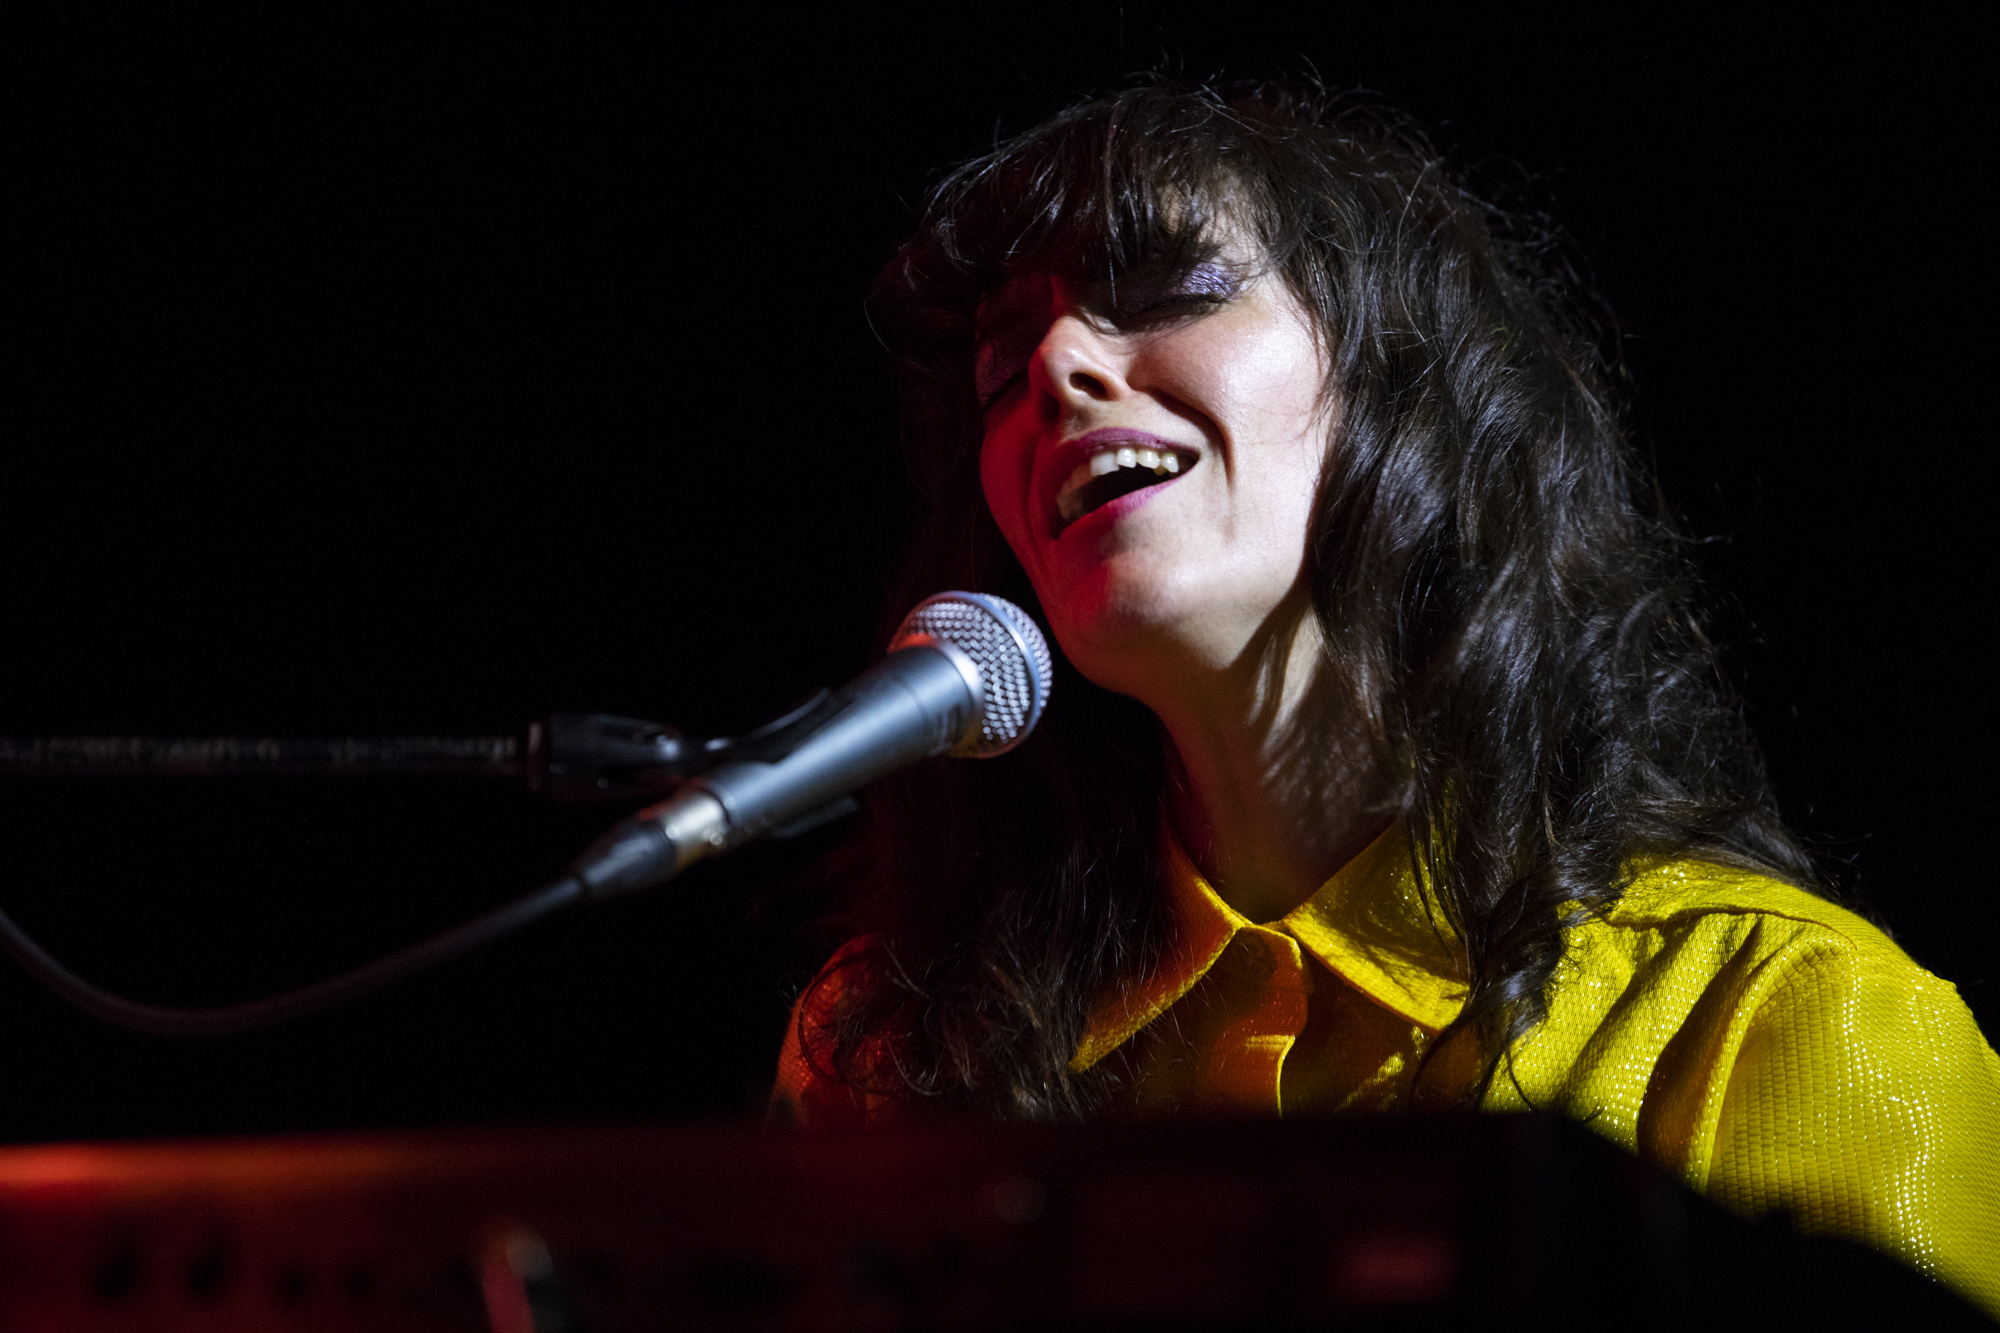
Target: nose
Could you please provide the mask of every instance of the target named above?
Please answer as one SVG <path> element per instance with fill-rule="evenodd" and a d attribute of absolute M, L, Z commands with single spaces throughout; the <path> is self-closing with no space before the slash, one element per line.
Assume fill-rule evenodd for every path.
<path fill-rule="evenodd" d="M 1128 395 L 1126 358 L 1121 348 L 1074 311 L 1059 311 L 1037 348 L 1031 368 L 1031 378 L 1041 381 L 1037 386 L 1068 410 L 1113 401 Z"/>

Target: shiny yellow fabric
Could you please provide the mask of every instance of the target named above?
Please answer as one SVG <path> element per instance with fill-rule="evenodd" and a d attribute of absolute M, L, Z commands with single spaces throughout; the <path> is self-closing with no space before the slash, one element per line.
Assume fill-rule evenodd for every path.
<path fill-rule="evenodd" d="M 1570 1115 L 1742 1214 L 1786 1209 L 1803 1229 L 1848 1236 L 1897 1254 L 2000 1316 L 2000 1063 L 1952 986 L 1920 968 L 1874 927 L 1834 905 L 1769 877 L 1683 860 L 1644 873 L 1606 917 L 1573 927 L 1547 1021 L 1521 1043 L 1484 1098 L 1486 1110 L 1550 1109 Z M 1095 1014 L 1072 1067 L 1119 1060 L 1137 1109 L 1326 1114 L 1407 1106 L 1417 1057 L 1463 1004 L 1463 956 L 1420 897 L 1404 837 L 1392 830 L 1290 914 L 1268 925 L 1251 924 L 1214 893 L 1176 845 L 1168 848 L 1179 943 L 1169 962 L 1137 990 L 1108 998 Z M 1446 1090 L 1472 1071 L 1433 1064 L 1423 1088 Z"/>
<path fill-rule="evenodd" d="M 1573 926 L 1547 1021 L 1521 1043 L 1484 1098 L 1487 1110 L 1548 1109 L 1568 1114 L 1741 1214 L 1786 1209 L 1803 1229 L 1852 1237 L 1903 1257 L 2000 1317 L 2000 1063 L 1952 987 L 1919 967 L 1867 922 L 1808 893 L 1752 873 L 1681 860 L 1642 874 L 1607 917 Z M 1172 952 L 1143 984 L 1103 998 L 1072 1063 L 1079 1070 L 1112 1061 L 1137 1113 L 1335 1114 L 1395 1110 L 1429 1094 L 1448 1101 L 1474 1072 L 1450 1047 L 1428 1066 L 1420 1095 L 1412 1079 L 1426 1044 L 1459 1012 L 1465 991 L 1462 952 L 1419 894 L 1404 838 L 1392 829 L 1281 921 L 1255 925 L 1227 906 L 1170 839 L 1168 883 L 1177 929 Z M 797 1014 L 781 1058 L 775 1104 L 807 1124 L 894 1120 L 897 1108 L 820 1078 L 801 1054 Z M 837 1004 L 837 987 L 820 987 L 817 1003 Z"/>

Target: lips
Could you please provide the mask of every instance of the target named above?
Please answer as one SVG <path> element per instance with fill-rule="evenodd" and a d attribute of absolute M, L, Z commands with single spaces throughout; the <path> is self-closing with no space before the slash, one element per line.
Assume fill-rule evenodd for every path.
<path fill-rule="evenodd" d="M 1060 479 L 1052 495 L 1053 530 L 1056 534 L 1089 513 L 1134 492 L 1163 486 L 1192 470 L 1200 462 L 1199 450 L 1144 433 L 1112 429 L 1093 432 L 1060 446 L 1047 466 L 1046 475 Z"/>

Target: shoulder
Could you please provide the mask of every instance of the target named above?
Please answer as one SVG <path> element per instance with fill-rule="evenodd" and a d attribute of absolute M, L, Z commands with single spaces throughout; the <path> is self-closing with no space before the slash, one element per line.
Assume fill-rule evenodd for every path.
<path fill-rule="evenodd" d="M 1577 933 L 1619 953 L 1689 950 L 1713 956 L 1708 959 L 1766 992 L 1802 973 L 1888 980 L 1904 987 L 1956 998 L 1955 989 L 1917 964 L 1879 927 L 1854 912 L 1807 889 L 1758 871 L 1691 858 L 1656 863 L 1638 874 L 1612 909 Z"/>
<path fill-rule="evenodd" d="M 1765 875 L 1698 862 L 1676 862 L 1648 871 L 1604 921 L 1608 931 L 1661 941 L 1662 957 L 1682 942 L 1713 980 L 1682 1032 L 1695 1038 L 1713 1077 L 1692 1081 L 1702 1125 L 1689 1135 L 1696 1173 L 1712 1197 L 1747 1215 L 1783 1208 L 1805 1229 L 1852 1236 L 1893 1252 L 1979 1301 L 1989 1311 L 2000 1310 L 2000 1210 L 2000 1062 L 1953 986 L 1915 963 L 1878 927 L 1838 905 Z"/>
<path fill-rule="evenodd" d="M 1690 857 L 1655 862 L 1638 871 L 1606 919 L 1614 924 L 1635 925 L 1715 912 L 1760 914 L 1813 923 L 1845 933 L 1880 938 L 1882 932 L 1861 917 L 1818 894 L 1764 872 Z"/>
<path fill-rule="evenodd" d="M 1522 1053 L 1545 1095 L 1573 1101 L 1589 1113 L 1601 1105 L 1625 1108 L 1631 1135 L 1646 1139 L 1641 1103 L 1654 1121 L 1671 1105 L 1674 1127 L 1660 1153 L 1696 1171 L 1740 1056 L 1772 1049 L 1756 1035 L 1782 1026 L 1781 1045 L 1878 1064 L 1864 1049 L 1873 1044 L 1899 1060 L 1913 1053 L 1904 1036 L 1914 1027 L 1948 1026 L 1964 1048 L 1971 1017 L 1951 986 L 1920 968 L 1877 927 L 1837 904 L 1767 874 L 1701 860 L 1677 859 L 1645 866 L 1611 909 L 1572 922 L 1548 998 L 1548 1017 Z M 1644 1092 L 1624 1086 L 1634 1068 L 1649 1071 Z"/>
<path fill-rule="evenodd" d="M 1906 1141 L 1936 1143 L 1939 1136 L 1976 1138 L 1982 1174 L 2000 1168 L 2000 1062 L 1955 987 L 1913 961 L 1882 929 L 1835 903 L 1770 876 L 1705 862 L 1677 861 L 1647 870 L 1598 926 L 1598 952 L 1645 959 L 1633 972 L 1650 985 L 1677 980 L 1690 999 L 1679 1039 L 1697 1038 L 1713 1063 L 1718 1133 L 1762 1121 L 1761 1134 L 1791 1133 L 1800 1117 L 1822 1123 L 1829 1114 L 1885 1133 L 1887 1124 L 1913 1107 L 1928 1108 L 1903 1129 Z"/>
<path fill-rule="evenodd" d="M 1991 1104 L 2000 1088 L 2000 1064 L 1955 988 L 1911 959 L 1885 932 L 1857 914 L 1808 890 L 1751 870 L 1688 859 L 1657 864 L 1638 875 L 1616 907 L 1575 927 L 1551 1004 L 1551 1028 L 1569 1030 L 1569 1043 L 1557 1046 L 1583 1060 L 1594 1047 L 1650 1054 L 1653 1101 L 1675 1089 L 1689 1124 L 1677 1138 L 1700 1158 L 1696 1121 L 1718 1130 L 1724 1106 L 1756 1080 L 1759 1098 L 1801 1114 L 1806 1106 L 1894 1096 L 1893 1087 L 1932 1087 Z M 1989 1123 L 1992 1106 L 1973 1117 Z"/>

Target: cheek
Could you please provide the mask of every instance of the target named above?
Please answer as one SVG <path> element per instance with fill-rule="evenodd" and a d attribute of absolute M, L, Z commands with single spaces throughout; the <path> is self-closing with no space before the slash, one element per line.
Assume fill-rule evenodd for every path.
<path fill-rule="evenodd" d="M 1325 368 L 1308 330 L 1291 320 L 1270 319 L 1238 331 L 1235 340 L 1212 349 L 1204 361 L 1231 446 L 1229 462 L 1237 523 L 1233 535 L 1261 571 L 1258 577 L 1289 584 L 1303 558 L 1305 543 L 1332 424 L 1319 399 Z"/>
<path fill-rule="evenodd" d="M 1326 368 L 1308 327 L 1289 309 L 1251 308 L 1229 319 L 1216 319 L 1197 324 L 1170 346 L 1166 366 L 1176 388 L 1194 405 L 1215 417 L 1226 433 L 1245 446 L 1294 438 L 1306 430 L 1315 410 Z"/>
<path fill-rule="evenodd" d="M 1324 460 L 1326 428 L 1309 410 L 1292 415 L 1280 424 L 1287 432 L 1267 440 L 1263 458 L 1244 488 L 1255 493 L 1249 497 L 1261 560 L 1269 575 L 1289 585 L 1302 565 Z"/>
<path fill-rule="evenodd" d="M 1326 370 L 1319 355 L 1303 330 L 1281 325 L 1259 331 L 1264 335 L 1230 349 L 1234 354 L 1217 362 L 1225 368 L 1226 381 L 1218 388 L 1230 401 L 1239 421 L 1253 437 L 1277 444 L 1292 442 L 1315 432 L 1320 390 Z"/>

